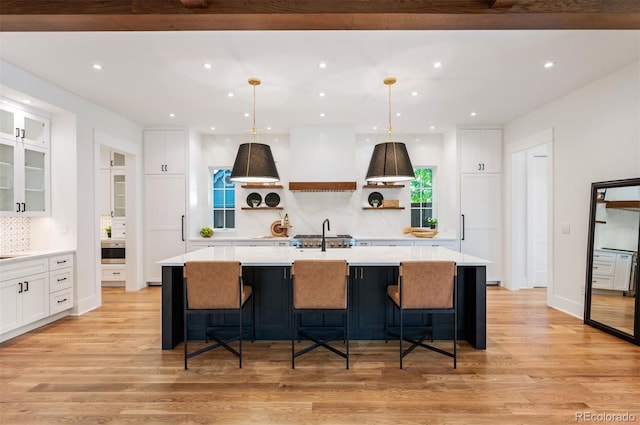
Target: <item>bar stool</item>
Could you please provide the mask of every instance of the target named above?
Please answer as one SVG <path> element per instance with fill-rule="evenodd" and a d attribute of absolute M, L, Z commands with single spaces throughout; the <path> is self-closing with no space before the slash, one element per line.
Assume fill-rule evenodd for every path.
<path fill-rule="evenodd" d="M 400 368 L 403 369 L 403 358 L 417 347 L 422 347 L 453 358 L 453 367 L 457 368 L 457 308 L 456 285 L 456 262 L 449 261 L 409 260 L 400 262 L 399 285 L 388 285 L 387 290 L 387 301 L 393 306 L 392 311 L 399 310 L 399 333 L 390 330 L 388 314 L 389 307 L 385 309 L 385 324 L 386 342 L 389 336 L 399 339 L 400 359 Z M 425 326 L 410 326 L 414 330 L 418 330 L 420 336 L 416 338 L 409 338 L 404 333 L 405 327 L 403 323 L 405 313 L 417 313 L 443 314 L 453 316 L 453 351 L 449 352 L 424 342 L 433 330 Z M 409 348 L 403 350 L 403 341 L 412 344 Z"/>
<path fill-rule="evenodd" d="M 349 304 L 348 287 L 349 267 L 346 260 L 295 260 L 292 266 L 292 313 L 291 342 L 292 368 L 295 368 L 295 359 L 300 356 L 317 348 L 322 347 L 346 359 L 346 369 L 349 369 Z M 301 316 L 306 313 L 340 313 L 343 317 L 343 325 L 339 327 L 333 326 L 323 326 L 323 330 L 336 330 L 329 336 L 323 335 L 323 339 L 317 336 L 320 329 L 308 327 L 301 329 Z M 315 344 L 295 352 L 295 342 L 296 337 L 300 342 L 301 337 L 310 340 Z M 345 344 L 345 351 L 340 351 L 327 343 L 341 338 Z M 310 335 L 314 330 L 316 335 Z"/>
<path fill-rule="evenodd" d="M 247 330 L 243 328 L 243 311 L 247 301 L 251 300 L 251 325 L 249 330 L 251 334 L 251 341 L 255 340 L 255 315 L 252 288 L 243 284 L 241 263 L 237 261 L 190 261 L 185 263 L 184 296 L 184 368 L 188 369 L 188 359 L 219 347 L 224 348 L 239 358 L 239 368 L 242 368 L 242 345 L 243 335 Z M 191 353 L 188 352 L 188 318 L 193 315 L 227 314 L 236 312 L 238 316 L 238 332 L 227 338 L 222 338 L 218 332 L 223 329 L 228 330 L 236 327 L 224 326 L 207 328 L 206 337 L 216 342 Z M 235 341 L 239 341 L 238 351 L 228 344 Z"/>

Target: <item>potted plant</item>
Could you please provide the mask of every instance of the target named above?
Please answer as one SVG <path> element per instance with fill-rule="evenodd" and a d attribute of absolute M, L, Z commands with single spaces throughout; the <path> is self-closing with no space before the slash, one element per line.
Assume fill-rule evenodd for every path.
<path fill-rule="evenodd" d="M 108 238 L 111 238 L 112 227 L 110 226 L 105 227 L 104 229 L 106 233 Z"/>
<path fill-rule="evenodd" d="M 429 217 L 427 220 L 427 222 L 429 225 L 431 229 L 436 229 L 437 227 L 438 220 L 437 219 L 433 217 Z"/>

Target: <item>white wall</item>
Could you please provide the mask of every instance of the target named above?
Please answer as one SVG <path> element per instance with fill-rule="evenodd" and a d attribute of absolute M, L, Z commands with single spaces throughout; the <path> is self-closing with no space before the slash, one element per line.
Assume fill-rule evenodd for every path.
<path fill-rule="evenodd" d="M 52 176 L 63 171 L 70 180 L 65 182 L 66 190 L 51 188 L 56 199 L 53 205 L 50 228 L 58 229 L 60 225 L 68 225 L 69 235 L 75 235 L 75 242 L 52 238 L 48 248 L 76 248 L 76 290 L 77 300 L 73 313 L 82 313 L 97 307 L 101 304 L 100 291 L 100 282 L 95 282 L 100 264 L 99 251 L 99 213 L 94 194 L 97 182 L 96 162 L 93 135 L 95 129 L 111 135 L 116 138 L 140 145 L 142 141 L 142 130 L 140 126 L 99 106 L 77 96 L 32 74 L 3 60 L 0 60 L 0 84 L 51 105 L 57 109 L 53 112 L 62 115 L 65 129 L 60 134 L 52 130 L 52 144 L 66 144 L 72 157 L 75 149 L 75 163 L 60 162 L 57 155 L 51 166 Z M 71 130 L 71 123 L 75 118 L 75 131 Z M 63 167 L 71 167 L 73 171 L 63 170 Z M 57 204 L 64 204 L 64 208 L 56 207 Z"/>
<path fill-rule="evenodd" d="M 553 225 L 549 240 L 553 247 L 553 262 L 554 285 L 548 289 L 548 304 L 578 317 L 583 317 L 584 293 L 590 195 L 590 186 L 592 182 L 636 177 L 640 176 L 640 63 L 636 62 L 507 124 L 505 128 L 505 144 L 508 145 L 552 127 L 554 137 L 553 146 Z M 568 227 L 569 233 L 562 233 L 562 229 Z"/>
<path fill-rule="evenodd" d="M 375 236 L 386 237 L 401 237 L 403 226 L 410 226 L 410 208 L 409 183 L 402 189 L 379 189 L 385 199 L 399 199 L 404 210 L 371 211 L 363 209 L 372 190 L 363 188 L 370 157 L 375 144 L 381 142 L 377 135 L 357 134 L 355 138 L 355 161 L 348 166 L 354 168 L 350 172 L 357 184 L 356 192 L 290 192 L 287 185 L 291 179 L 291 163 L 301 159 L 292 157 L 288 135 L 271 135 L 263 137 L 260 142 L 270 144 L 284 189 L 274 190 L 281 196 L 282 214 L 288 214 L 293 227 L 291 234 L 319 234 L 323 220 L 329 217 L 331 224 L 331 234 L 350 234 L 362 238 Z M 393 138 L 406 143 L 414 167 L 436 167 L 438 195 L 439 231 L 441 236 L 455 237 L 457 224 L 455 143 L 449 143 L 446 151 L 442 134 L 404 134 Z M 272 222 L 280 218 L 277 211 L 245 211 L 238 209 L 246 205 L 245 198 L 252 190 L 236 188 L 236 230 L 232 232 L 216 232 L 213 236 L 254 237 L 270 235 L 269 229 Z M 192 163 L 202 168 L 212 167 L 231 168 L 242 136 L 234 135 L 204 136 L 200 150 L 202 159 L 192 158 Z M 192 188 L 191 194 L 197 193 L 200 212 L 193 215 L 204 221 L 192 225 L 191 237 L 197 237 L 196 229 L 211 224 L 206 209 L 209 203 L 208 195 L 199 189 Z M 323 172 L 326 177 L 325 181 L 343 181 L 345 174 L 327 167 Z M 309 168 L 315 168 L 316 164 L 312 158 L 305 160 Z M 313 173 L 315 181 L 319 181 L 319 173 L 316 168 Z M 329 151 L 324 154 L 329 157 L 333 154 Z"/>

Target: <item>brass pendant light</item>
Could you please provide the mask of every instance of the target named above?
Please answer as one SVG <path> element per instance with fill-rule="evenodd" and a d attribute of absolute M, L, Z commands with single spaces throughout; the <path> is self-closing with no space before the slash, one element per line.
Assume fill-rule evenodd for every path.
<path fill-rule="evenodd" d="M 388 86 L 389 90 L 389 124 L 387 129 L 388 133 L 388 142 L 377 144 L 374 149 L 370 162 L 366 177 L 366 181 L 390 183 L 394 182 L 415 180 L 415 176 L 412 164 L 405 143 L 397 142 L 392 141 L 391 106 L 391 87 L 396 81 L 396 77 L 388 77 L 384 79 L 384 84 Z"/>
<path fill-rule="evenodd" d="M 235 159 L 230 178 L 231 181 L 246 183 L 273 183 L 280 180 L 276 166 L 269 145 L 257 143 L 256 115 L 255 110 L 256 86 L 261 84 L 260 80 L 256 78 L 249 78 L 248 83 L 253 86 L 253 124 L 249 143 L 244 143 L 240 145 Z"/>

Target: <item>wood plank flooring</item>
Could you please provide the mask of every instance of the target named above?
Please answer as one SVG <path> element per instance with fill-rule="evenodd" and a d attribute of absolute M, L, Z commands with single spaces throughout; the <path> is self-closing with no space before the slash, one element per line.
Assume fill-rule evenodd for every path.
<path fill-rule="evenodd" d="M 499 288 L 488 288 L 488 350 L 475 350 L 461 341 L 457 369 L 453 369 L 449 358 L 419 349 L 405 358 L 405 370 L 398 369 L 397 342 L 357 341 L 352 343 L 351 370 L 345 370 L 343 359 L 318 350 L 297 360 L 295 370 L 290 370 L 289 343 L 262 341 L 246 344 L 243 370 L 237 369 L 237 360 L 221 349 L 192 359 L 188 372 L 183 369 L 182 345 L 171 351 L 161 351 L 160 288 L 155 287 L 128 294 L 120 288 L 103 288 L 103 307 L 80 317 L 72 317 L 0 344 L 0 424 L 154 424 L 159 423 L 210 424 L 565 424 L 580 422 L 578 415 L 597 419 L 596 414 L 627 414 L 640 424 L 640 348 L 583 325 L 582 321 L 545 306 L 546 294 L 544 288 L 514 292 Z"/>

